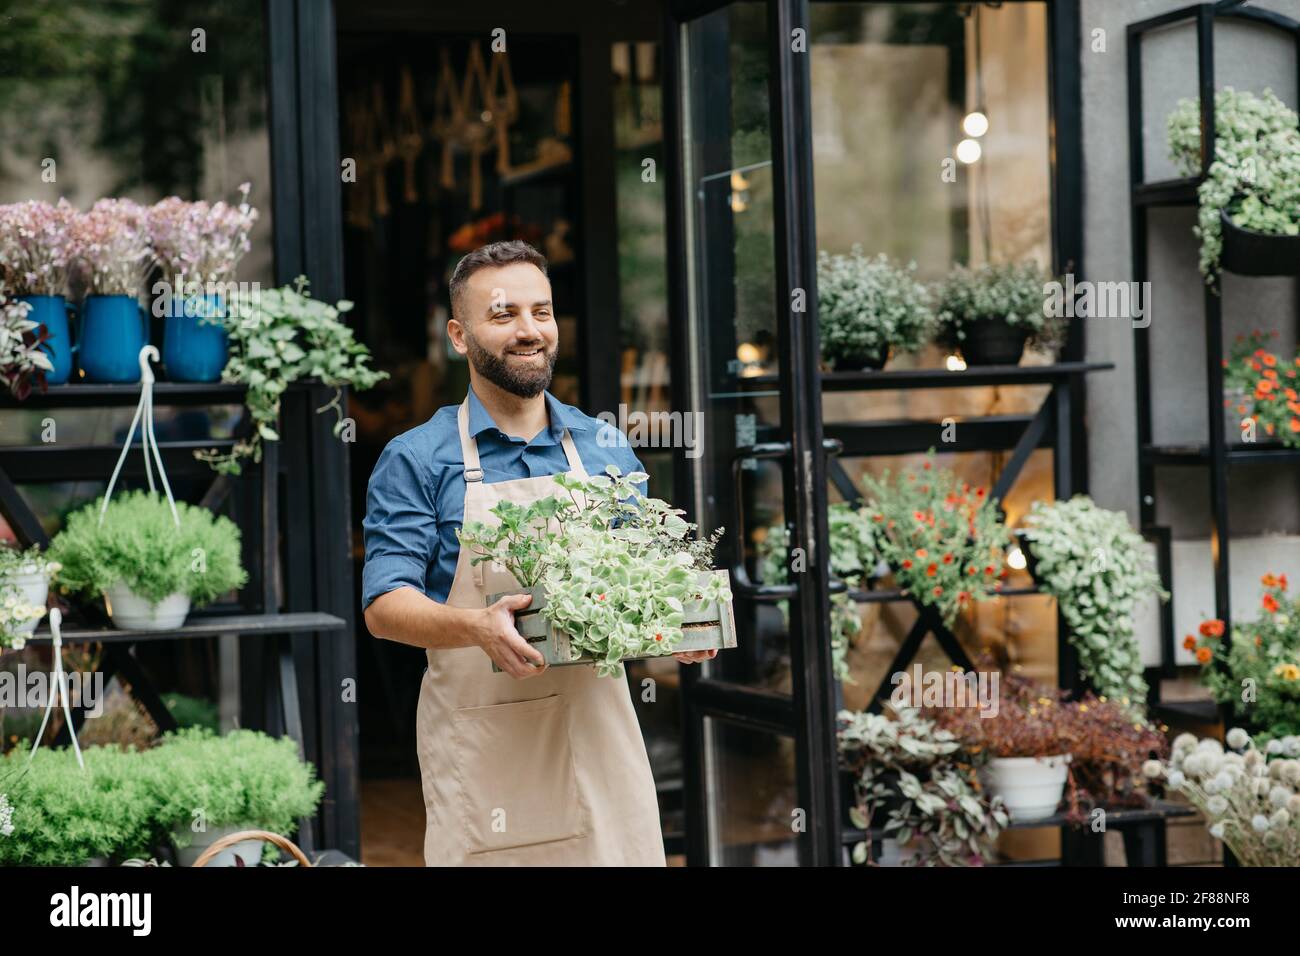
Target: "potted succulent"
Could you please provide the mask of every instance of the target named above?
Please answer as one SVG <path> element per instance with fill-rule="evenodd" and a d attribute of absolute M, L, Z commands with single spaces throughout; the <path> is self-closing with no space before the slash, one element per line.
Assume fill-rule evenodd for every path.
<path fill-rule="evenodd" d="M 1246 866 L 1294 867 L 1300 865 L 1300 737 L 1292 736 L 1271 740 L 1262 752 L 1244 729 L 1235 727 L 1226 733 L 1227 748 L 1213 737 L 1199 740 L 1187 732 L 1175 738 L 1168 762 L 1150 761 L 1146 773 L 1186 798 L 1205 816 L 1210 834 L 1225 844 L 1239 863 Z"/>
<path fill-rule="evenodd" d="M 244 830 L 260 829 L 287 836 L 297 828 L 299 818 L 313 816 L 323 794 L 325 785 L 316 779 L 315 767 L 299 758 L 296 742 L 287 737 L 278 739 L 250 730 L 235 730 L 221 736 L 198 726 L 166 733 L 149 753 L 143 785 L 155 826 L 173 840 L 179 865 L 190 866 L 216 839 Z M 221 852 L 209 866 L 256 866 L 264 854 L 262 842 L 251 838 Z"/>
<path fill-rule="evenodd" d="M 819 252 L 817 287 L 822 356 L 839 370 L 877 370 L 884 367 L 892 349 L 897 352 L 914 351 L 930 341 L 934 320 L 928 305 L 926 287 L 915 279 L 916 264 L 900 267 L 883 254 L 868 259 L 858 244 L 846 255 Z"/>
<path fill-rule="evenodd" d="M 28 302 L 10 298 L 0 291 L 0 380 L 12 395 L 20 400 L 27 398 L 34 386 L 44 393 L 53 366 L 47 352 L 50 334 L 40 323 L 32 318 L 33 306 Z"/>
<path fill-rule="evenodd" d="M 836 502 L 827 507 L 830 542 L 829 555 L 831 572 L 843 581 L 849 589 L 870 589 L 874 584 L 880 562 L 875 542 L 875 524 L 864 509 L 855 509 L 845 502 Z M 832 660 L 837 679 L 856 685 L 849 671 L 846 652 L 862 628 L 856 603 L 847 590 L 830 595 Z M 781 523 L 768 526 L 758 545 L 760 576 L 765 584 L 783 584 L 788 582 L 789 550 L 789 530 Z M 782 600 L 777 605 L 788 627 L 788 601 Z"/>
<path fill-rule="evenodd" d="M 1062 330 L 1061 321 L 1046 314 L 1044 288 L 1048 277 L 1034 261 L 987 265 L 974 267 L 958 264 L 934 289 L 940 341 L 949 347 L 959 348 L 968 365 L 1018 365 L 1027 341 L 1049 350 L 1056 346 Z"/>
<path fill-rule="evenodd" d="M 176 381 L 209 382 L 218 381 L 228 359 L 228 343 L 224 320 L 224 300 L 217 288 L 233 280 L 238 262 L 251 247 L 249 236 L 259 214 L 247 201 L 251 183 L 241 184 L 239 204 L 188 202 L 174 196 L 155 203 L 147 212 L 147 231 L 153 252 L 165 271 L 165 280 L 160 286 L 167 291 L 154 306 L 155 315 L 165 316 L 163 358 L 169 377 Z"/>
<path fill-rule="evenodd" d="M 1196 234 L 1201 241 L 1200 268 L 1208 283 L 1216 284 L 1220 268 L 1248 275 L 1294 275 L 1300 272 L 1300 131 L 1296 114 L 1268 88 L 1260 95 L 1227 87 L 1215 93 L 1214 160 L 1198 189 L 1199 209 Z M 1200 105 L 1196 98 L 1180 100 L 1167 122 L 1168 152 L 1179 172 L 1188 177 L 1201 176 Z"/>
<path fill-rule="evenodd" d="M 995 840 L 1009 820 L 1000 800 L 983 789 L 970 762 L 965 758 L 959 738 L 908 707 L 891 716 L 845 710 L 838 713 L 837 732 L 840 768 L 852 778 L 854 800 L 848 812 L 853 825 L 869 833 L 875 823 L 892 846 L 883 847 L 882 859 L 894 858 L 911 865 L 976 866 L 993 861 Z M 868 841 L 861 841 L 850 852 L 855 863 L 868 861 Z"/>
<path fill-rule="evenodd" d="M 1225 404 L 1229 416 L 1230 434 L 1241 428 L 1254 428 L 1256 441 L 1263 435 L 1288 447 L 1300 447 L 1300 353 L 1288 360 L 1267 348 L 1270 337 L 1276 337 L 1276 331 L 1269 335 L 1257 330 L 1248 336 L 1239 335 L 1234 343 L 1230 358 L 1224 362 Z"/>
<path fill-rule="evenodd" d="M 88 382 L 133 383 L 140 381 L 139 351 L 148 341 L 148 319 L 137 298 L 153 262 L 145 225 L 145 208 L 128 199 L 100 199 L 89 210 L 74 217 L 71 227 L 71 256 L 83 272 L 88 294 L 82 309 L 80 338 L 77 347 L 83 372 Z"/>
<path fill-rule="evenodd" d="M 1055 597 L 1069 629 L 1069 639 L 1078 654 L 1080 670 L 1098 694 L 1118 700 L 1138 717 L 1144 714 L 1147 691 L 1140 651 L 1135 634 L 1134 616 L 1140 601 L 1152 595 L 1168 599 L 1141 537 L 1132 529 L 1125 514 L 1101 509 L 1086 495 L 1077 495 L 1068 501 L 1036 502 L 1026 520 L 1025 536 L 1034 559 L 1034 578 L 1045 592 Z"/>
<path fill-rule="evenodd" d="M 1233 707 L 1239 717 L 1257 731 L 1261 746 L 1273 738 L 1300 734 L 1300 600 L 1289 598 L 1287 576 L 1269 573 L 1260 578 L 1263 589 L 1260 614 L 1255 620 L 1234 622 L 1230 649 L 1224 642 L 1225 624 L 1222 620 L 1212 619 L 1201 622 L 1198 635 L 1186 635 L 1184 647 L 1194 652 L 1202 668 L 1201 678 L 1219 703 Z"/>
<path fill-rule="evenodd" d="M 100 498 L 69 516 L 64 529 L 55 536 L 46 555 L 60 564 L 59 583 L 63 591 L 104 597 L 110 617 L 118 628 L 167 629 L 181 626 L 192 604 L 200 606 L 244 585 L 248 577 L 240 564 L 240 531 L 233 522 L 202 507 L 176 502 L 174 514 L 168 500 L 154 493 L 133 490 L 111 499 L 105 509 Z"/>
<path fill-rule="evenodd" d="M 260 463 L 262 441 L 276 441 L 282 392 L 295 382 L 313 377 L 336 390 L 333 400 L 317 411 L 333 408 L 338 416 L 333 432 L 337 438 L 346 424 L 340 403 L 344 386 L 363 391 L 389 376 L 368 366 L 370 353 L 340 318 L 354 305 L 345 299 L 333 306 L 310 298 L 307 279 L 301 276 L 290 286 L 235 297 L 229 304 L 226 323 L 229 340 L 229 358 L 220 378 L 223 382 L 247 385 L 245 402 L 254 427 L 250 437 L 238 441 L 230 452 L 196 451 L 195 457 L 208 462 L 218 473 L 240 475 L 243 457 Z"/>
<path fill-rule="evenodd" d="M 24 614 L 27 619 L 16 627 L 20 633 L 29 634 L 34 630 L 46 606 L 51 578 L 61 567 L 58 562 L 49 559 L 41 553 L 39 546 L 34 546 L 25 550 L 0 546 L 0 587 L 16 589 L 24 606 L 39 610 L 36 615 Z"/>
<path fill-rule="evenodd" d="M 600 676 L 621 676 L 623 660 L 736 645 L 728 574 L 712 569 L 713 551 L 721 531 L 704 540 L 687 537 L 696 528 L 664 501 L 644 496 L 637 486 L 649 477 L 640 471 L 623 475 L 611 464 L 604 474 L 582 479 L 554 476 L 564 496 L 547 496 L 524 507 L 504 500 L 492 509 L 499 523 L 468 522 L 457 532 L 462 546 L 475 551 L 474 565 L 491 561 L 508 572 L 521 590 L 532 594 L 533 604 L 515 613 L 522 636 L 543 639 L 538 647 L 551 664 L 594 663 Z M 509 592 L 505 591 L 487 596 L 490 602 Z"/>
<path fill-rule="evenodd" d="M 936 467 L 932 449 L 919 470 L 901 473 L 894 478 L 888 470 L 878 479 L 867 474 L 863 479 L 868 499 L 866 512 L 876 528 L 876 545 L 902 591 L 924 604 L 936 607 L 947 623 L 953 622 L 959 611 L 1001 589 L 1008 572 L 1003 562 L 1013 537 L 999 518 L 996 501 L 989 498 L 984 487 L 973 487 L 948 470 Z"/>
<path fill-rule="evenodd" d="M 73 750 L 41 748 L 29 760 L 27 748 L 14 748 L 0 762 L 0 777 L 4 782 L 9 812 L 0 814 L 0 834 L 7 828 L 10 833 L 0 836 L 0 866 L 67 866 L 100 865 L 146 851 L 153 837 L 153 804 L 142 791 L 142 761 L 146 755 L 113 747 L 88 747 L 82 752 L 85 768 L 80 767 Z"/>
<path fill-rule="evenodd" d="M 47 385 L 67 383 L 72 370 L 74 349 L 70 335 L 69 307 L 65 299 L 72 253 L 71 229 L 78 211 L 63 198 L 55 205 L 39 201 L 29 201 L 0 207 L 0 286 L 29 307 L 24 319 L 33 323 L 32 332 L 47 360 L 35 366 L 44 372 Z M 12 320 L 7 316 L 6 326 L 12 326 Z"/>

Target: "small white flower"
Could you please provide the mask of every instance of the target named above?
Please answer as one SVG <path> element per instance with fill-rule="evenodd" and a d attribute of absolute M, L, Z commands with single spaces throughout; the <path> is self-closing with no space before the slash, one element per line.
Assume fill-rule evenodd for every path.
<path fill-rule="evenodd" d="M 1235 750 L 1241 750 L 1247 747 L 1250 742 L 1249 734 L 1243 729 L 1238 727 L 1234 727 L 1227 732 L 1226 738 L 1228 746 Z"/>
<path fill-rule="evenodd" d="M 1229 805 L 1227 799 L 1222 796 L 1215 795 L 1209 798 L 1206 802 L 1206 810 L 1212 815 L 1217 817 L 1223 815 L 1227 810 Z"/>
<path fill-rule="evenodd" d="M 1149 779 L 1157 779 L 1162 775 L 1163 769 L 1163 765 L 1157 760 L 1152 759 L 1146 761 L 1143 765 L 1142 770 L 1145 777 Z"/>
<path fill-rule="evenodd" d="M 1168 784 L 1170 788 L 1176 790 L 1181 788 L 1185 782 L 1186 778 L 1183 772 L 1178 770 L 1173 770 L 1168 773 Z"/>
<path fill-rule="evenodd" d="M 1271 825 L 1276 828 L 1284 828 L 1289 825 L 1291 817 L 1288 811 L 1284 808 L 1279 808 L 1274 812 L 1270 818 Z"/>
<path fill-rule="evenodd" d="M 1214 780 L 1219 791 L 1224 791 L 1232 789 L 1234 781 L 1233 775 L 1225 770 L 1217 774 Z"/>
<path fill-rule="evenodd" d="M 1252 818 L 1251 823 L 1253 828 L 1258 832 L 1263 833 L 1269 830 L 1270 824 L 1269 818 L 1262 814 L 1255 814 Z"/>
<path fill-rule="evenodd" d="M 1267 753 L 1271 755 L 1281 754 L 1283 751 L 1281 741 L 1278 739 L 1272 739 L 1267 743 L 1266 748 Z"/>
<path fill-rule="evenodd" d="M 1225 831 L 1225 824 L 1221 821 L 1215 823 L 1209 827 L 1210 834 L 1217 839 L 1223 839 Z"/>
<path fill-rule="evenodd" d="M 1292 794 L 1287 788 L 1280 786 L 1275 786 L 1270 791 L 1268 795 L 1268 799 L 1271 805 L 1276 808 L 1281 808 L 1286 806 L 1288 801 Z"/>
<path fill-rule="evenodd" d="M 1178 751 L 1196 747 L 1197 739 L 1193 734 L 1185 732 L 1176 737 L 1173 743 L 1173 750 Z"/>

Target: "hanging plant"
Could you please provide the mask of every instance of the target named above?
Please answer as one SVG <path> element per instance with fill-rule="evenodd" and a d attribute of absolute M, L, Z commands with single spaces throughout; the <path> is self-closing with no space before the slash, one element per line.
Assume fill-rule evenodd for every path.
<path fill-rule="evenodd" d="M 1041 588 L 1056 598 L 1069 629 L 1069 641 L 1078 654 L 1080 668 L 1098 694 L 1119 701 L 1136 715 L 1144 715 L 1147 689 L 1133 618 L 1139 603 L 1153 594 L 1165 601 L 1169 598 L 1145 549 L 1144 539 L 1134 531 L 1123 513 L 1099 508 L 1089 497 L 1079 494 L 1068 501 L 1036 502 L 1026 520 L 1025 538 L 1037 562 L 1033 575 Z"/>
<path fill-rule="evenodd" d="M 822 250 L 818 256 L 817 297 L 822 356 L 840 369 L 882 368 L 892 349 L 898 352 L 913 352 L 929 342 L 933 331 L 934 318 L 929 308 L 927 288 L 915 279 L 916 263 L 901 268 L 883 254 L 870 258 L 863 255 L 861 246 L 855 244 L 848 255 L 834 255 Z"/>
<path fill-rule="evenodd" d="M 1198 190 L 1199 210 L 1195 233 L 1201 241 L 1200 268 L 1208 284 L 1216 284 L 1223 247 L 1223 213 L 1239 228 L 1271 236 L 1295 236 L 1300 234 L 1300 128 L 1296 114 L 1268 88 L 1260 95 L 1227 87 L 1215 93 L 1215 149 L 1212 163 Z M 1181 99 L 1167 120 L 1168 155 L 1182 175 L 1192 177 L 1201 175 L 1200 106 L 1198 98 Z"/>
<path fill-rule="evenodd" d="M 388 373 L 371 369 L 369 348 L 355 340 L 353 332 L 338 318 L 352 308 L 352 303 L 343 299 L 333 306 L 310 298 L 307 279 L 300 276 L 293 285 L 236 297 L 232 302 L 227 320 L 230 355 L 221 381 L 247 385 L 246 405 L 254 427 L 250 436 L 237 442 L 229 453 L 196 450 L 195 457 L 209 463 L 218 473 L 240 475 L 243 457 L 260 463 L 262 441 L 279 441 L 277 427 L 283 392 L 294 382 L 312 378 L 335 388 L 334 399 L 316 412 L 333 408 L 338 416 L 333 431 L 337 438 L 346 424 L 340 403 L 344 386 L 363 391 L 388 377 Z"/>

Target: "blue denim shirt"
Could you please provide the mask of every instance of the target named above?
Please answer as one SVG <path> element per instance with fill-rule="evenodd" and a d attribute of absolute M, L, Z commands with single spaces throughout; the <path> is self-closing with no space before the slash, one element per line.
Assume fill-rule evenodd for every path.
<path fill-rule="evenodd" d="M 464 468 L 457 426 L 458 404 L 440 408 L 429 421 L 390 440 L 369 479 L 364 530 L 363 610 L 381 595 L 402 586 L 411 586 L 438 602 L 445 602 L 454 577 L 459 550 L 456 534 L 463 520 L 465 491 Z M 550 424 L 530 440 L 505 435 L 470 388 L 469 393 L 469 432 L 477 441 L 485 483 L 563 473 L 569 468 L 561 443 L 563 428 L 568 427 L 587 474 L 602 474 L 610 463 L 624 473 L 645 470 L 619 429 L 558 401 L 548 390 L 545 395 Z"/>

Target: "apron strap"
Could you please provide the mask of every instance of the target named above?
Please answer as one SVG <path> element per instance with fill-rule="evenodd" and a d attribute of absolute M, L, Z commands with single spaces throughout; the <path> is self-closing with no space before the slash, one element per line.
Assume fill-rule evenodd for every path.
<path fill-rule="evenodd" d="M 568 428 L 565 428 L 562 435 L 562 446 L 568 462 L 570 470 L 585 475 L 584 467 Z"/>
<path fill-rule="evenodd" d="M 458 412 L 458 427 L 464 466 L 464 477 L 466 482 L 481 482 L 483 477 L 476 439 L 470 436 L 469 431 L 468 395 L 466 399 L 460 406 Z"/>

